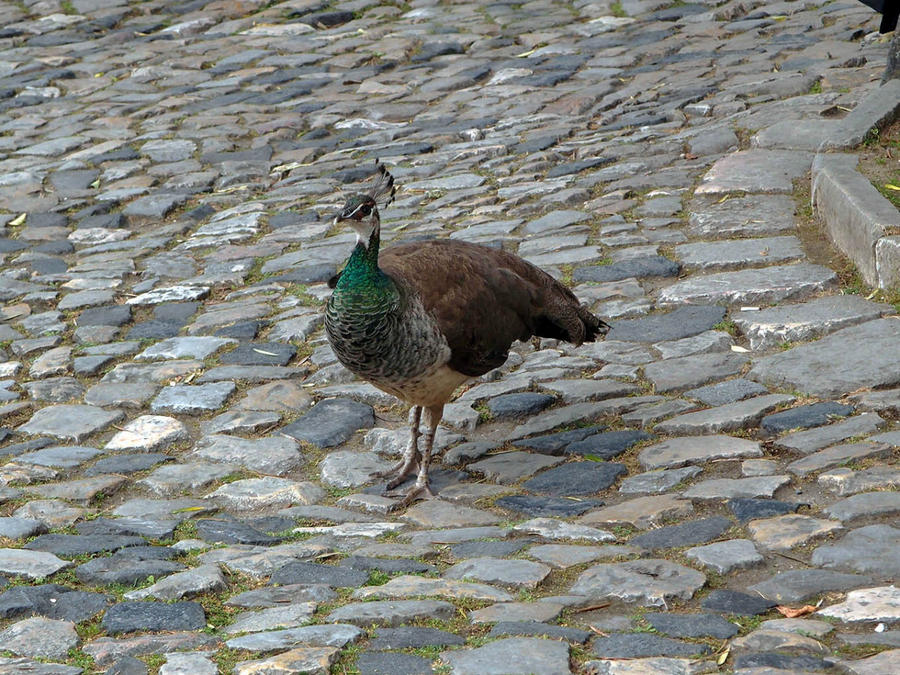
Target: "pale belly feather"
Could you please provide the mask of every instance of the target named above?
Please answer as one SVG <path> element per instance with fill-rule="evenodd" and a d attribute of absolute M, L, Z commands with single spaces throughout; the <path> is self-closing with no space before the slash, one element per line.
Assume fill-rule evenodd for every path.
<path fill-rule="evenodd" d="M 413 405 L 428 407 L 444 404 L 449 400 L 456 388 L 471 378 L 456 371 L 445 365 L 439 365 L 403 382 L 370 380 L 373 385 Z"/>

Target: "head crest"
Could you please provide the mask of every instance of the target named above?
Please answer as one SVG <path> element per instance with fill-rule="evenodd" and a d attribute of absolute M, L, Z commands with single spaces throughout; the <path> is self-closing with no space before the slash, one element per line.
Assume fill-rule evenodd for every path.
<path fill-rule="evenodd" d="M 394 201 L 396 190 L 393 177 L 388 171 L 385 166 L 376 159 L 376 168 L 378 173 L 375 183 L 369 192 L 369 196 L 376 202 L 387 194 L 387 198 L 384 204 L 385 207 Z"/>

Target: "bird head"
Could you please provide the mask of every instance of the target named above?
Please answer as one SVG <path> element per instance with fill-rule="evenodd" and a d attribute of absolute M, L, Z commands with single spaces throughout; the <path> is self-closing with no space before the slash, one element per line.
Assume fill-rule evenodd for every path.
<path fill-rule="evenodd" d="M 385 196 L 384 206 L 389 205 L 394 199 L 396 190 L 393 177 L 384 166 L 376 160 L 376 167 L 377 175 L 375 185 L 366 193 L 358 193 L 350 196 L 334 220 L 335 224 L 345 221 L 352 227 L 357 234 L 359 243 L 363 244 L 367 249 L 373 236 L 380 231 L 380 218 L 377 206 L 378 200 Z"/>

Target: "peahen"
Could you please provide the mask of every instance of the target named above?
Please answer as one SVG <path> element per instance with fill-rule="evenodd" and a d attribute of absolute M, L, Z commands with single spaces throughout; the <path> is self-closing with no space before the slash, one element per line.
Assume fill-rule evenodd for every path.
<path fill-rule="evenodd" d="M 372 477 L 391 478 L 386 490 L 393 490 L 417 469 L 417 478 L 402 502 L 407 505 L 420 496 L 429 496 L 428 471 L 435 433 L 445 406 L 458 386 L 505 363 L 512 342 L 537 336 L 560 339 L 578 345 L 604 335 L 610 327 L 584 307 L 570 290 L 538 268 L 515 255 L 502 250 L 456 240 L 439 239 L 392 246 L 380 253 L 380 221 L 377 202 L 383 198 L 387 207 L 395 196 L 394 179 L 382 164 L 378 163 L 376 182 L 368 194 L 353 194 L 336 217 L 335 223 L 345 221 L 357 232 L 357 243 L 343 271 L 329 283 L 334 289 L 326 307 L 325 324 L 328 339 L 339 361 L 352 372 L 379 388 L 413 405 L 408 416 L 412 434 L 399 464 Z M 423 408 L 425 412 L 425 448 L 418 451 L 419 428 Z"/>

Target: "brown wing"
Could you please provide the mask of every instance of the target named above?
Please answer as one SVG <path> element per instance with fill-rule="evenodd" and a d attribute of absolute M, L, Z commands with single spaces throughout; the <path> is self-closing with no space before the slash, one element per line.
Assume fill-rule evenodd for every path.
<path fill-rule="evenodd" d="M 526 340 L 534 335 L 560 339 L 579 344 L 606 332 L 606 325 L 582 306 L 572 292 L 543 271 L 520 258 L 503 250 L 452 240 L 430 240 L 391 247 L 381 252 L 379 266 L 403 288 L 418 295 L 427 309 L 433 313 L 451 349 L 450 367 L 468 376 L 479 376 L 504 363 L 513 340 Z"/>

